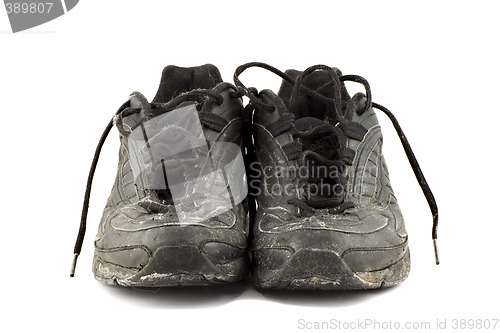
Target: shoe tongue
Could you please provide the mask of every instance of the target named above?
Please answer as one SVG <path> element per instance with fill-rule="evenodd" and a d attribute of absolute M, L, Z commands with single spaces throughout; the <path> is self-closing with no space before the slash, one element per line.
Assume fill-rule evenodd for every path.
<path fill-rule="evenodd" d="M 337 150 L 339 147 L 338 139 L 332 131 L 333 125 L 314 117 L 304 117 L 295 121 L 295 129 L 302 133 L 301 141 L 305 150 L 311 150 L 328 159 L 337 159 Z"/>
<path fill-rule="evenodd" d="M 295 128 L 299 131 L 307 131 L 321 125 L 324 125 L 324 121 L 321 120 L 317 118 L 311 117 L 303 117 L 295 121 Z"/>
<path fill-rule="evenodd" d="M 313 117 L 324 120 L 327 114 L 331 115 L 335 113 L 333 105 L 328 105 L 320 101 L 316 98 L 308 95 L 302 92 L 295 98 L 292 104 L 290 105 L 292 93 L 294 86 L 285 80 L 284 79 L 279 91 L 278 96 L 282 98 L 289 109 L 289 112 L 295 114 L 296 118 L 297 119 L 305 117 Z M 327 84 L 333 80 L 329 73 L 322 71 L 314 71 L 302 79 L 302 84 L 310 89 L 314 90 L 325 97 L 333 99 L 334 97 L 334 89 L 331 84 Z M 294 70 L 287 70 L 286 73 L 296 79 L 301 73 L 301 72 Z"/>
<path fill-rule="evenodd" d="M 213 88 L 219 83 L 223 82 L 219 70 L 213 64 L 207 64 L 200 66 L 183 68 L 185 67 L 169 66 L 165 67 L 163 71 L 158 91 L 152 102 L 155 103 L 165 103 L 182 93 L 195 89 L 209 89 Z"/>

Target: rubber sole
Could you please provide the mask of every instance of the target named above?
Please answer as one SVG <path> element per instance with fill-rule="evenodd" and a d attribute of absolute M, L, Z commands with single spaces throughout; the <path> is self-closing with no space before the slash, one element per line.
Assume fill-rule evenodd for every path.
<path fill-rule="evenodd" d="M 279 269 L 267 270 L 255 265 L 253 271 L 253 281 L 256 287 L 263 289 L 284 289 L 307 290 L 351 290 L 374 289 L 388 287 L 395 285 L 403 281 L 408 276 L 410 268 L 410 257 L 408 249 L 402 258 L 393 264 L 383 269 L 374 271 L 364 272 L 356 272 L 349 268 L 343 259 L 336 252 L 308 249 L 301 249 L 294 253 Z"/>
<path fill-rule="evenodd" d="M 111 285 L 146 287 L 194 286 L 206 286 L 237 281 L 246 277 L 248 273 L 248 260 L 246 255 L 226 263 L 216 265 L 208 258 L 206 254 L 193 244 L 183 246 L 165 246 L 157 249 L 144 267 L 125 267 L 105 261 L 96 250 L 93 263 L 93 271 L 96 279 Z"/>

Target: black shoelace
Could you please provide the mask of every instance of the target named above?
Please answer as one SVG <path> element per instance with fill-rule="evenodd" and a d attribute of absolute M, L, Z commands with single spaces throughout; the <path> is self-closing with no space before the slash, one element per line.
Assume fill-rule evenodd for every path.
<path fill-rule="evenodd" d="M 440 264 L 437 245 L 438 211 L 436 201 L 407 139 L 396 118 L 388 109 L 381 105 L 372 102 L 371 90 L 369 84 L 363 77 L 356 75 L 346 75 L 340 76 L 340 71 L 330 67 L 322 65 L 313 66 L 307 69 L 296 79 L 272 66 L 259 62 L 252 62 L 239 66 L 234 73 L 234 81 L 240 92 L 249 98 L 249 104 L 252 108 L 267 111 L 274 111 L 274 106 L 266 104 L 259 98 L 259 94 L 256 88 L 248 88 L 240 81 L 239 76 L 247 69 L 253 67 L 259 67 L 270 71 L 293 85 L 292 99 L 298 95 L 299 91 L 317 99 L 327 104 L 333 105 L 337 117 L 326 115 L 327 120 L 338 119 L 336 125 L 348 136 L 355 131 L 352 123 L 347 120 L 352 112 L 356 112 L 360 115 L 372 107 L 382 111 L 391 121 L 399 137 L 413 171 L 426 199 L 432 214 L 433 221 L 432 226 L 432 236 L 436 265 Z M 335 95 L 333 100 L 310 89 L 301 84 L 302 78 L 317 70 L 322 70 L 328 72 L 332 76 L 332 80 L 325 85 L 333 85 Z M 342 82 L 350 81 L 362 84 L 366 90 L 366 94 L 357 93 L 343 105 L 342 96 Z M 350 205 L 337 197 L 329 203 L 339 203 L 331 212 L 341 212 L 346 209 L 343 205 Z M 293 203 L 303 209 L 311 209 L 310 202 L 297 199 Z M 362 98 L 366 98 L 365 107 L 361 109 L 358 107 L 358 103 Z M 324 87 L 317 89 L 321 91 Z"/>
<path fill-rule="evenodd" d="M 81 251 L 85 235 L 90 196 L 93 178 L 95 173 L 100 153 L 106 139 L 114 124 L 115 117 L 120 114 L 127 116 L 140 112 L 141 108 L 130 108 L 130 100 L 120 107 L 108 124 L 102 134 L 97 146 L 88 176 L 82 211 L 79 229 L 74 248 L 74 254 L 70 272 L 70 276 L 74 277 L 78 257 Z M 223 97 L 219 94 L 211 90 L 203 89 L 195 89 L 180 95 L 165 103 L 149 103 L 154 114 L 159 114 L 173 110 L 183 102 L 192 101 L 197 101 L 196 107 L 199 112 L 205 100 L 212 100 L 220 106 L 223 102 Z M 220 131 L 227 121 L 215 114 L 202 112 L 200 114 L 200 120 L 204 126 Z M 239 98 L 241 94 L 237 92 L 233 92 L 230 97 Z"/>

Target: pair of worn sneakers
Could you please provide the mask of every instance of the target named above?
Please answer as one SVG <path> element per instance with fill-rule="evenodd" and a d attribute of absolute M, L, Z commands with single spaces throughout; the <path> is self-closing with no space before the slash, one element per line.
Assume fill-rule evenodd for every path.
<path fill-rule="evenodd" d="M 101 137 L 90 171 L 71 273 L 72 277 L 84 237 L 91 185 L 100 151 L 106 137 L 114 125 L 119 131 L 121 143 L 117 176 L 96 236 L 93 269 L 96 279 L 111 284 L 148 287 L 207 285 L 239 281 L 251 273 L 254 284 L 261 288 L 343 290 L 388 287 L 403 281 L 409 274 L 410 258 L 404 222 L 390 183 L 382 151 L 382 136 L 374 107 L 387 114 L 396 129 L 432 211 L 434 244 L 437 237 L 437 210 L 436 203 L 406 139 L 394 116 L 385 108 L 372 102 L 369 84 L 360 76 L 344 75 L 337 69 L 321 65 L 313 66 L 302 72 L 294 70 L 282 71 L 263 63 L 248 63 L 237 68 L 234 77 L 235 85 L 223 81 L 217 68 L 211 64 L 188 68 L 169 66 L 164 69 L 158 91 L 151 103 L 137 91 L 121 106 Z M 245 87 L 238 77 L 249 67 L 262 67 L 282 77 L 283 82 L 278 93 Z M 351 97 L 344 86 L 345 80 L 361 83 L 367 91 Z M 243 95 L 248 98 L 248 106 L 243 106 Z"/>

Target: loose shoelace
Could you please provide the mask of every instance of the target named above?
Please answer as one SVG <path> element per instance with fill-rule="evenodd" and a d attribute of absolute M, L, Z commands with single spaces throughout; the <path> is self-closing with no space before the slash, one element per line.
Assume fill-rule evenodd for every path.
<path fill-rule="evenodd" d="M 107 137 L 113 126 L 115 117 L 122 112 L 125 117 L 141 111 L 141 108 L 130 108 L 130 100 L 120 107 L 108 124 L 102 134 L 97 146 L 88 176 L 82 211 L 80 224 L 78 233 L 74 248 L 74 254 L 70 272 L 70 277 L 74 276 L 78 257 L 81 252 L 86 230 L 86 226 L 92 183 L 96 169 L 101 150 Z M 196 107 L 199 112 L 203 103 L 209 98 L 219 105 L 223 104 L 223 97 L 219 94 L 211 90 L 203 89 L 195 89 L 180 95 L 165 103 L 149 103 L 153 112 L 158 113 L 167 112 L 174 109 L 183 102 L 192 101 L 197 101 Z M 200 117 L 200 121 L 205 125 L 214 129 L 219 128 L 218 122 L 219 120 L 217 116 L 208 112 L 204 117 Z M 230 97 L 238 98 L 241 94 L 237 92 L 233 92 Z"/>
<path fill-rule="evenodd" d="M 356 112 L 360 115 L 372 107 L 382 111 L 391 121 L 399 137 L 415 176 L 421 188 L 429 206 L 433 218 L 432 229 L 432 236 L 436 265 L 440 264 L 437 245 L 438 211 L 437 204 L 430 188 L 422 172 L 417 160 L 405 135 L 395 116 L 386 108 L 379 104 L 372 102 L 371 90 L 369 84 L 363 77 L 356 75 L 347 75 L 339 76 L 340 71 L 330 67 L 322 65 L 313 66 L 307 69 L 296 79 L 272 66 L 259 62 L 252 62 L 239 66 L 236 70 L 233 77 L 236 86 L 242 94 L 249 98 L 249 106 L 251 105 L 253 109 L 257 109 L 265 111 L 274 111 L 274 106 L 267 104 L 260 99 L 257 88 L 248 88 L 240 81 L 239 76 L 247 69 L 253 67 L 259 67 L 268 70 L 284 79 L 294 87 L 292 93 L 292 100 L 297 97 L 299 91 L 317 99 L 327 104 L 333 105 L 336 113 L 336 117 L 327 117 L 327 120 L 338 119 L 338 123 L 333 125 L 338 125 L 345 134 L 349 137 L 350 122 L 347 120 L 352 112 Z M 332 80 L 326 85 L 334 85 L 334 100 L 306 87 L 301 83 L 304 77 L 317 70 L 325 71 L 332 76 Z M 342 82 L 350 81 L 362 84 L 366 90 L 366 94 L 357 93 L 348 101 L 344 108 L 342 102 Z M 366 97 L 365 108 L 360 110 L 357 107 L 357 103 L 362 97 Z M 292 202 L 307 209 L 307 202 L 297 199 Z M 345 208 L 340 206 L 348 203 L 340 203 L 338 212 L 342 212 Z"/>

